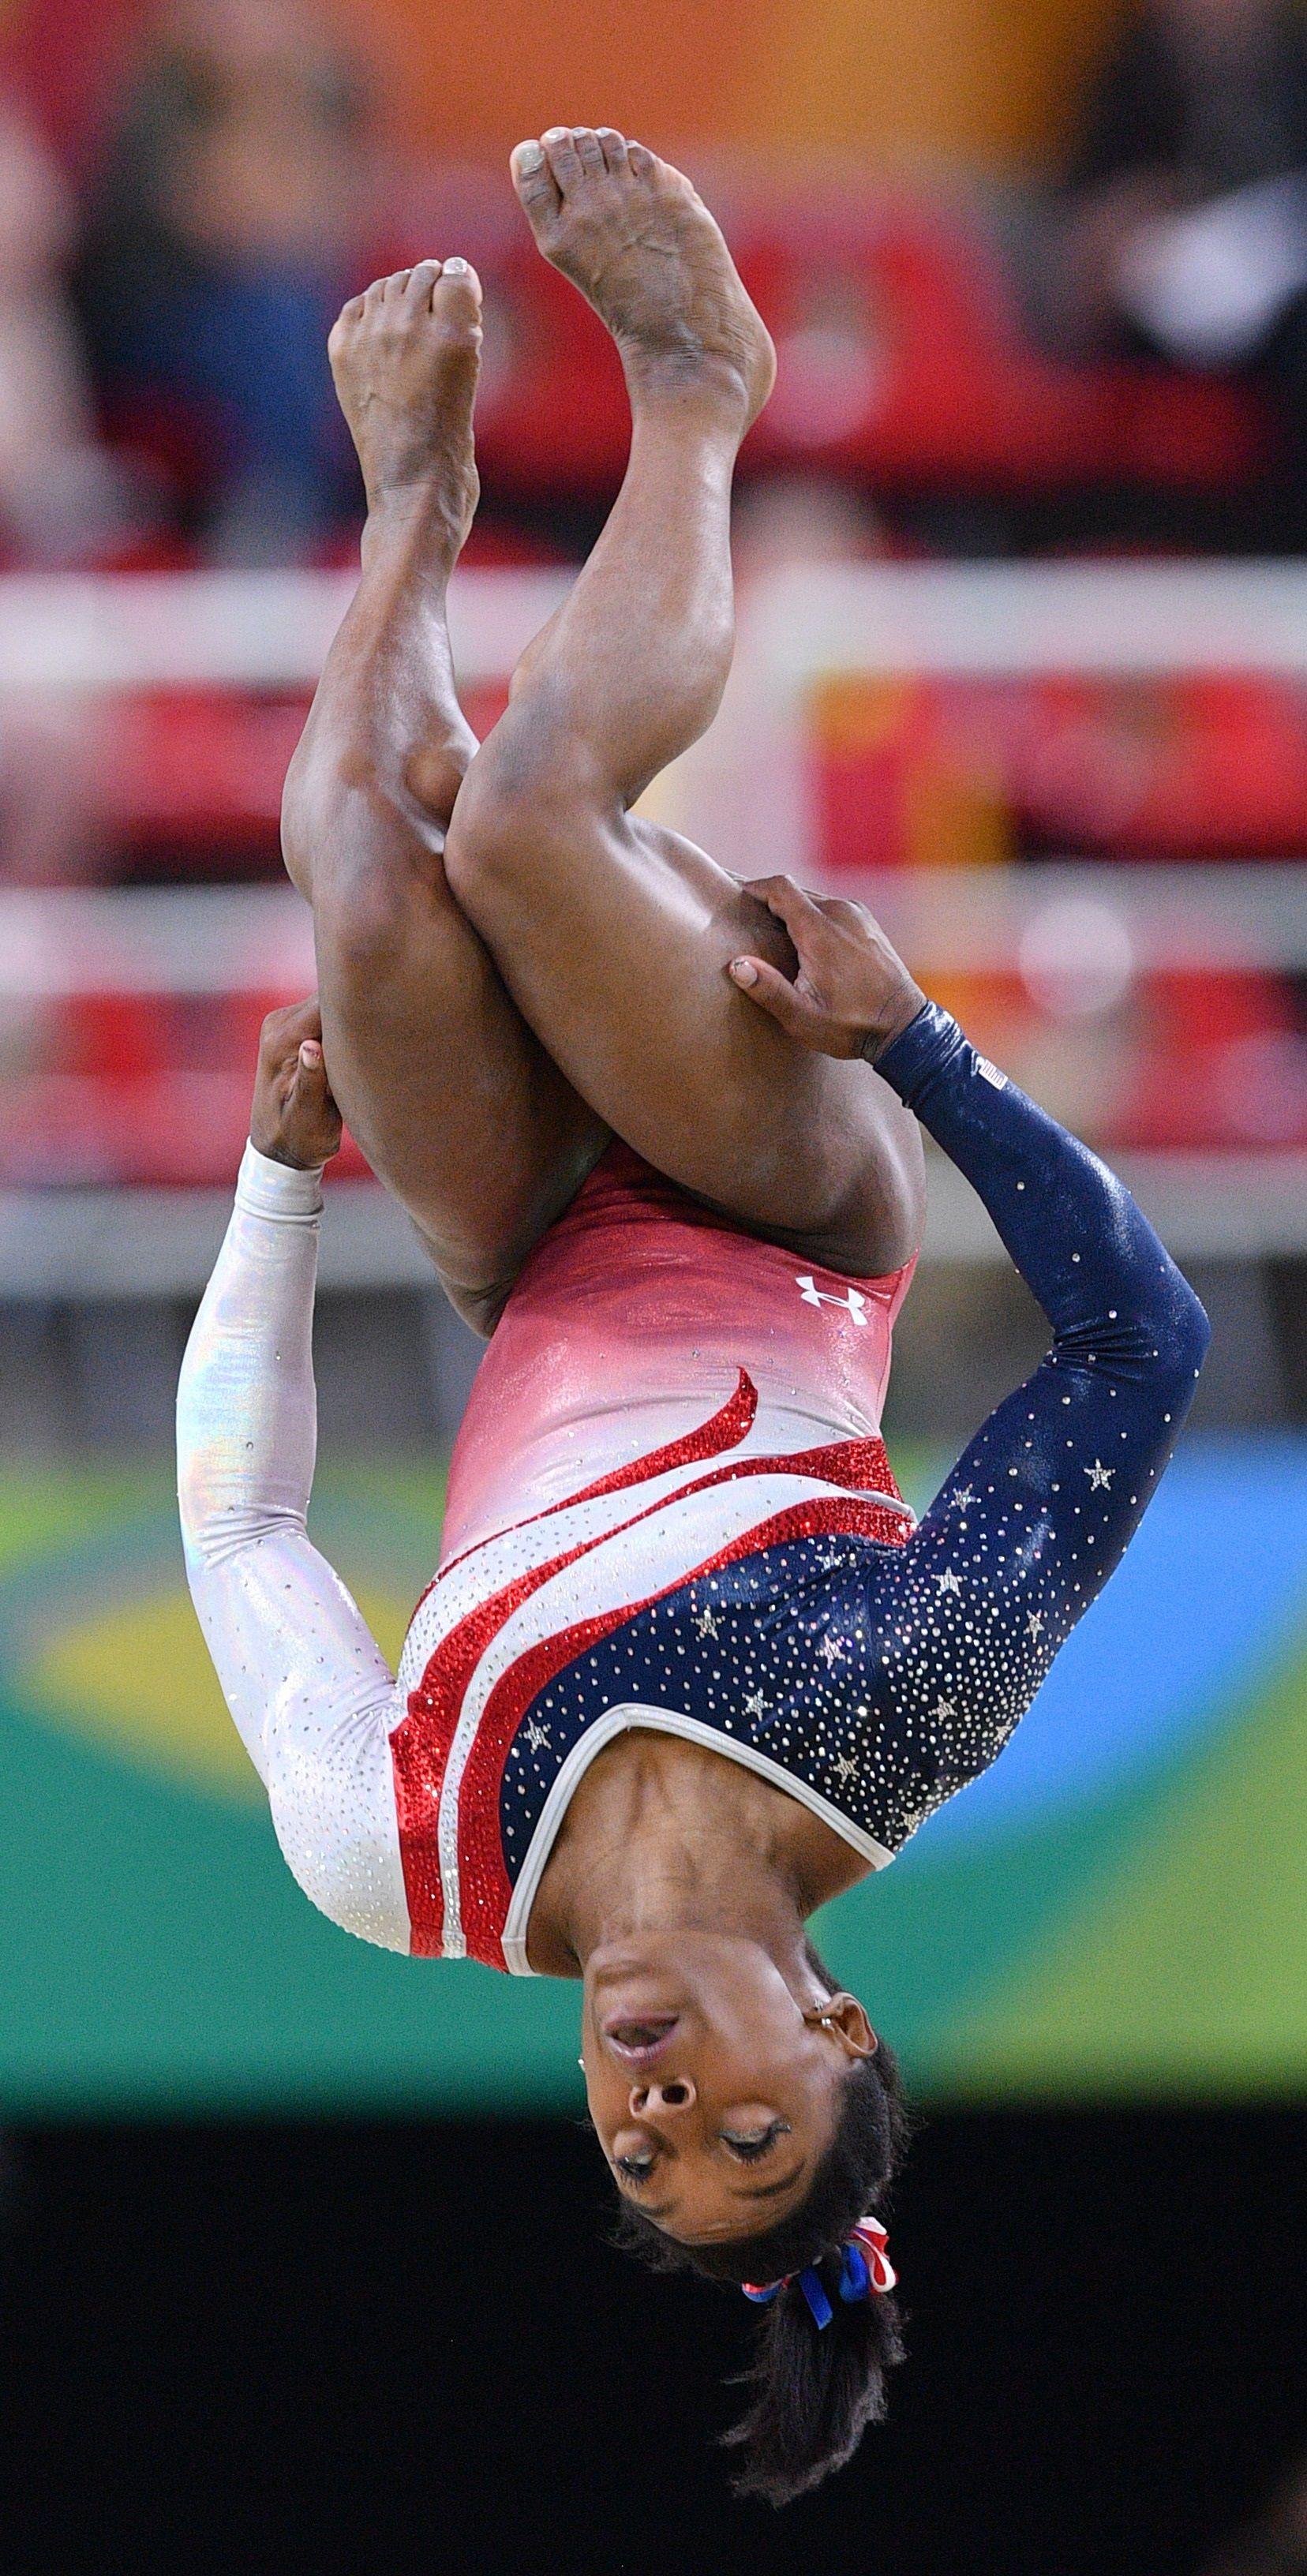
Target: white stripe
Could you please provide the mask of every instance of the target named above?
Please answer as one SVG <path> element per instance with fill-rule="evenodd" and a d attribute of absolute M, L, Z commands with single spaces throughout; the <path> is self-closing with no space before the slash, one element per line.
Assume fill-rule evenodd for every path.
<path fill-rule="evenodd" d="M 687 1466 L 683 1460 L 662 1474 L 580 1503 L 562 1504 L 536 1519 L 491 1535 L 441 1572 L 415 1612 L 402 1653 L 398 1678 L 405 1691 L 416 1687 L 433 1654 L 459 1621 L 519 1575 L 600 1537 L 687 1490 L 690 1484 L 759 1457 L 784 1459 L 789 1451 L 774 1415 L 761 1410 L 748 1435 L 736 1448 Z M 911 1528 L 914 1516 L 898 1496 L 860 1489 L 853 1498 L 899 1513 Z M 841 1444 L 878 1435 L 829 1427 L 828 1441 Z M 847 1491 L 816 1478 L 804 1477 L 804 1491 Z M 804 1449 L 823 1444 L 804 1440 Z M 726 1482 L 710 1490 L 725 1492 Z"/>

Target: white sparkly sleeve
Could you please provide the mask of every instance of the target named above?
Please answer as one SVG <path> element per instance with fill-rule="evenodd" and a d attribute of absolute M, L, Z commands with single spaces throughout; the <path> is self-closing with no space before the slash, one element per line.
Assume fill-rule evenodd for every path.
<path fill-rule="evenodd" d="M 306 1519 L 316 1450 L 316 1406 L 311 1347 L 322 1176 L 270 1161 L 249 1145 L 243 1161 L 232 1220 L 187 1346 L 178 1393 L 179 1500 L 188 1582 L 232 1718 L 265 1785 L 281 1851 L 302 1888 L 334 1922 L 383 1946 L 407 1951 L 410 1939 L 388 1739 L 403 1712 L 392 1674 L 351 1596 L 307 1536 Z"/>

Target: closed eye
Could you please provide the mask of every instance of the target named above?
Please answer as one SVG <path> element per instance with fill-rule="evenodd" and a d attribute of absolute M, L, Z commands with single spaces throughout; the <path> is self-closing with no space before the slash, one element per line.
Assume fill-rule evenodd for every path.
<path fill-rule="evenodd" d="M 772 2122 L 761 2132 L 745 2135 L 725 2131 L 721 2132 L 722 2142 L 736 2159 L 747 2164 L 755 2162 L 773 2148 L 780 2137 L 791 2134 L 790 2124 L 779 2118 Z"/>
<path fill-rule="evenodd" d="M 614 2169 L 625 2181 L 638 2187 L 647 2183 L 652 2177 L 655 2161 L 654 2154 L 650 2153 L 642 2157 L 621 2156 L 614 2159 Z"/>

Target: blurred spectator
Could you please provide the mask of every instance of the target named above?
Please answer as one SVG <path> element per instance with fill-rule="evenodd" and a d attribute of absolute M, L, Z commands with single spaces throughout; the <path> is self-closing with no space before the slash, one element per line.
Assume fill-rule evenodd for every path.
<path fill-rule="evenodd" d="M 1279 397 L 1297 473 L 1307 458 L 1307 18 L 1293 0 L 1145 0 L 1121 24 L 1086 101 L 1068 168 L 1048 285 L 1055 318 L 1080 345 L 1117 339 L 1191 364 L 1253 374 Z"/>
<path fill-rule="evenodd" d="M 92 415 L 72 318 L 65 299 L 61 272 L 72 241 L 73 215 L 57 171 L 33 134 L 7 106 L 0 102 L 0 554 L 10 564 L 68 564 L 102 552 L 127 533 L 132 501 L 122 471 L 94 442 Z"/>
<path fill-rule="evenodd" d="M 357 503 L 349 453 L 332 393 L 324 342 L 343 295 L 355 282 L 350 271 L 368 156 L 370 110 L 357 67 L 315 10 L 297 0 L 175 0 L 158 22 L 128 89 L 109 148 L 80 269 L 78 297 L 106 402 L 131 435 L 173 437 L 175 455 L 198 454 L 199 513 L 211 551 L 223 560 L 252 562 L 306 553 Z"/>

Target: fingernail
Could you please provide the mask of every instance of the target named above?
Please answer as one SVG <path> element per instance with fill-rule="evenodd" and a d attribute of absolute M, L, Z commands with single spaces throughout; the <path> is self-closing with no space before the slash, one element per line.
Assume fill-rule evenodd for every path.
<path fill-rule="evenodd" d="M 443 271 L 445 275 L 461 275 L 469 272 L 469 263 L 461 257 L 454 257 L 445 260 L 443 264 Z"/>
<path fill-rule="evenodd" d="M 518 146 L 513 157 L 517 169 L 523 173 L 530 174 L 539 170 L 545 162 L 545 155 L 541 144 L 532 140 Z"/>
<path fill-rule="evenodd" d="M 731 962 L 729 971 L 736 982 L 742 985 L 751 986 L 758 980 L 756 967 L 747 958 L 737 958 Z"/>

